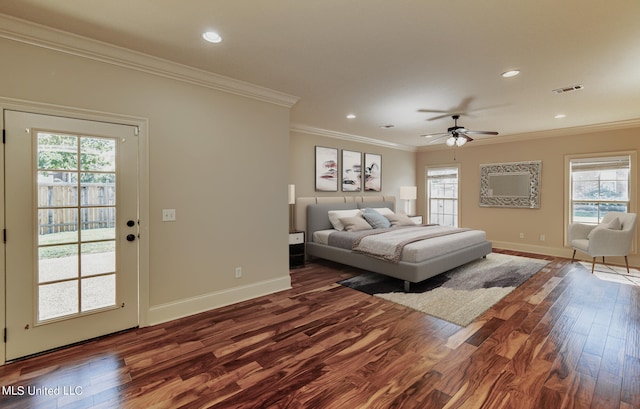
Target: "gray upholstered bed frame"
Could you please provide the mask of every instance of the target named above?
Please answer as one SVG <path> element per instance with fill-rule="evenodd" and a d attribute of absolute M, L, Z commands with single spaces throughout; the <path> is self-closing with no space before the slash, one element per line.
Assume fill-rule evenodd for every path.
<path fill-rule="evenodd" d="M 404 280 L 405 291 L 409 291 L 410 283 L 416 283 L 424 280 L 479 258 L 485 257 L 492 252 L 492 243 L 488 241 L 464 248 L 455 248 L 449 253 L 418 263 L 400 262 L 396 264 L 381 260 L 362 254 L 313 242 L 313 232 L 333 228 L 328 217 L 328 210 L 341 210 L 371 207 L 387 207 L 394 210 L 395 206 L 395 197 L 383 197 L 381 201 L 359 201 L 355 200 L 350 202 L 315 203 L 303 200 L 306 210 L 306 251 L 309 256 L 325 259 Z"/>

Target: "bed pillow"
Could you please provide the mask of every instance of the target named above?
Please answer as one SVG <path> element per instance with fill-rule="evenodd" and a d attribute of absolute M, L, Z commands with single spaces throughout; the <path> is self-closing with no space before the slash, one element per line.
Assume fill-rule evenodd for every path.
<path fill-rule="evenodd" d="M 389 209 L 391 208 L 384 207 L 380 207 L 382 208 L 368 208 L 374 210 L 382 215 L 385 215 L 394 214 L 393 210 Z"/>
<path fill-rule="evenodd" d="M 331 223 L 336 230 L 344 230 L 344 225 L 340 221 L 340 217 L 352 217 L 356 216 L 360 213 L 360 209 L 350 209 L 346 210 L 332 210 L 328 211 L 328 216 Z"/>
<path fill-rule="evenodd" d="M 393 227 L 400 226 L 413 226 L 417 225 L 406 215 L 402 214 L 390 214 L 385 216 L 389 221 Z"/>
<path fill-rule="evenodd" d="M 388 219 L 375 209 L 370 208 L 366 208 L 362 211 L 362 215 L 367 222 L 375 229 L 382 228 L 387 228 L 391 227 L 391 223 Z"/>
<path fill-rule="evenodd" d="M 350 217 L 343 217 L 339 219 L 343 226 L 344 226 L 344 230 L 352 232 L 368 230 L 372 230 L 372 226 L 360 215 Z"/>
<path fill-rule="evenodd" d="M 617 217 L 613 219 L 606 223 L 601 223 L 597 226 L 588 234 L 587 239 L 591 239 L 593 235 L 596 230 L 602 229 L 621 230 L 622 226 L 619 218 Z"/>

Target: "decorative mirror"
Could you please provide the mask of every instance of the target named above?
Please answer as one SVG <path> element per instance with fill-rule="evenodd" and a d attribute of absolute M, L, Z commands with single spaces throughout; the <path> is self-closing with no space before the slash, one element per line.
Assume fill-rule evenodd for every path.
<path fill-rule="evenodd" d="M 480 207 L 487 207 L 540 208 L 540 197 L 541 161 L 532 161 L 530 162 L 518 162 L 480 165 L 481 186 L 480 195 Z"/>

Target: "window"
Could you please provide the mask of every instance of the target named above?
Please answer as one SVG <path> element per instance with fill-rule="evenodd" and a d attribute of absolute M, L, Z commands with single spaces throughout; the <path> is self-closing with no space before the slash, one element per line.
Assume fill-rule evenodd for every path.
<path fill-rule="evenodd" d="M 427 207 L 428 223 L 458 227 L 458 198 L 459 194 L 458 183 L 458 178 L 459 170 L 457 166 L 452 167 L 436 167 L 427 169 Z"/>
<path fill-rule="evenodd" d="M 600 222 L 606 213 L 613 211 L 622 212 L 630 212 L 631 200 L 631 176 L 632 158 L 630 154 L 624 155 L 593 157 L 569 158 L 570 185 L 569 192 L 570 197 L 569 222 L 591 223 L 596 224 Z"/>

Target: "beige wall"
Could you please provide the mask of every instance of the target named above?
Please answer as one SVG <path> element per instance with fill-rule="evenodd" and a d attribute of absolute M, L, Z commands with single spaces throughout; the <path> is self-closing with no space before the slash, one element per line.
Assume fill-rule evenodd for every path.
<path fill-rule="evenodd" d="M 149 244 L 148 277 L 148 300 L 149 310 L 141 313 L 149 316 L 150 324 L 233 302 L 289 285 L 287 223 L 287 180 L 289 176 L 289 108 L 123 67 L 0 38 L 0 97 L 40 102 L 131 116 L 148 120 L 149 206 L 148 220 L 141 220 L 142 226 L 148 226 L 148 236 L 141 238 Z M 169 224 L 161 221 L 162 208 L 177 209 L 177 221 Z M 242 266 L 243 278 L 235 279 L 233 269 Z"/>
<path fill-rule="evenodd" d="M 565 175 L 564 164 L 566 155 L 623 151 L 638 151 L 640 147 L 640 128 L 636 128 L 562 136 L 497 144 L 477 145 L 470 144 L 457 149 L 455 162 L 452 149 L 418 153 L 417 165 L 419 194 L 418 209 L 420 213 L 426 214 L 425 192 L 425 173 L 428 165 L 456 163 L 460 165 L 460 186 L 461 192 L 460 219 L 462 227 L 471 227 L 485 230 L 490 240 L 499 247 L 554 255 L 571 256 L 571 249 L 564 247 L 565 205 Z M 505 162 L 532 161 L 542 160 L 541 207 L 537 209 L 483 208 L 479 207 L 480 174 L 480 165 L 485 164 Z M 640 258 L 635 254 L 630 257 L 630 263 L 640 267 Z M 623 259 L 612 258 L 611 262 L 624 263 Z M 519 239 L 519 233 L 524 233 L 525 239 Z M 540 241 L 541 234 L 545 235 L 545 241 Z"/>
<path fill-rule="evenodd" d="M 415 186 L 416 180 L 416 153 L 403 150 L 389 148 L 342 139 L 298 132 L 291 132 L 289 174 L 289 183 L 296 185 L 296 196 L 300 197 L 313 196 L 344 196 L 391 195 L 399 198 L 399 186 Z M 342 149 L 367 153 L 380 154 L 382 158 L 382 192 L 315 192 L 315 146 L 338 148 L 340 158 Z M 397 202 L 398 209 L 404 209 L 405 204 L 402 200 Z M 415 209 L 415 202 L 411 204 L 410 210 Z"/>

